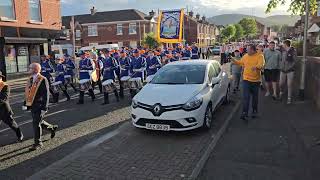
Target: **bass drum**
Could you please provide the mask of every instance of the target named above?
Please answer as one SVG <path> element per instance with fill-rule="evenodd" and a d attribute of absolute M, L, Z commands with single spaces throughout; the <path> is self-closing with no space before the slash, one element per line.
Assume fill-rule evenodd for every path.
<path fill-rule="evenodd" d="M 129 88 L 133 90 L 140 90 L 143 86 L 143 85 L 142 81 L 140 77 L 136 78 L 131 78 L 129 81 Z"/>
<path fill-rule="evenodd" d="M 90 79 L 83 79 L 79 81 L 80 91 L 86 91 L 90 89 L 91 87 Z"/>

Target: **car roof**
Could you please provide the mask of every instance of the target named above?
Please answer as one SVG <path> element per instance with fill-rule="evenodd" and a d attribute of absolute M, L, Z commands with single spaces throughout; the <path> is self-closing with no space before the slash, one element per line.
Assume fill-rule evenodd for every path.
<path fill-rule="evenodd" d="M 208 60 L 198 59 L 194 59 L 192 60 L 178 61 L 167 64 L 168 65 L 207 65 L 214 62 L 219 62 L 215 60 Z"/>

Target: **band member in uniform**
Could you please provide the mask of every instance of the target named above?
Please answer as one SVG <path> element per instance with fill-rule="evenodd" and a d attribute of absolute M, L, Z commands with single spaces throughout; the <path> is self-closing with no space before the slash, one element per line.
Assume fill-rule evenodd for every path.
<path fill-rule="evenodd" d="M 192 45 L 192 51 L 191 49 L 192 54 L 191 59 L 199 59 L 199 56 L 198 51 L 199 53 L 198 46 L 197 48 L 195 44 Z"/>
<path fill-rule="evenodd" d="M 113 57 L 112 58 L 108 49 L 107 48 L 104 52 L 105 58 L 103 61 L 103 82 L 109 80 L 113 80 L 113 84 L 114 83 L 115 77 L 115 71 L 117 67 L 117 65 L 116 61 Z M 108 92 L 105 90 L 104 93 L 104 102 L 102 105 L 110 104 L 109 103 L 109 92 Z M 114 91 L 117 101 L 119 101 L 119 95 L 116 88 L 115 87 Z M 105 89 L 105 86 L 104 88 Z"/>
<path fill-rule="evenodd" d="M 42 132 L 42 128 L 51 132 L 51 138 L 54 138 L 58 127 L 57 125 L 52 125 L 42 119 L 48 110 L 49 98 L 49 83 L 47 79 L 40 74 L 41 70 L 41 65 L 37 63 L 33 63 L 29 66 L 31 77 L 27 80 L 27 85 L 25 91 L 26 100 L 25 101 L 25 106 L 27 106 L 27 109 L 31 109 L 32 116 L 33 120 L 34 136 L 34 145 L 29 150 L 37 150 L 43 146 L 41 138 Z"/>
<path fill-rule="evenodd" d="M 64 61 L 61 57 L 60 59 L 59 57 L 56 69 L 56 73 L 55 82 L 57 82 L 61 81 L 61 86 L 60 84 L 58 88 L 57 89 L 57 93 L 56 91 L 53 97 L 54 97 L 54 103 L 58 103 L 59 99 L 59 90 L 60 88 L 66 97 L 68 102 L 69 100 L 70 102 L 70 96 L 67 91 L 65 84 L 65 80 L 64 76 L 65 74 Z"/>
<path fill-rule="evenodd" d="M 18 125 L 14 119 L 13 116 L 13 112 L 10 106 L 8 98 L 10 92 L 9 85 L 4 82 L 3 82 L 2 78 L 4 78 L 1 71 L 0 72 L 0 125 L 2 120 L 5 124 L 6 124 L 15 132 L 17 137 L 20 142 L 22 141 L 24 137 Z"/>
<path fill-rule="evenodd" d="M 51 74 L 52 73 L 54 72 L 54 68 L 52 64 L 48 58 L 44 55 L 42 55 L 41 58 L 41 75 L 42 75 L 47 78 L 48 81 L 50 86 L 49 87 L 50 92 L 53 97 L 54 95 L 53 90 L 51 88 L 51 81 L 53 80 Z"/>
<path fill-rule="evenodd" d="M 141 57 L 138 50 L 134 50 L 132 59 L 131 60 L 131 77 L 134 78 L 141 78 L 142 83 L 143 81 L 143 77 L 144 77 L 143 73 L 145 69 L 146 65 L 146 61 L 145 58 Z M 130 89 L 130 90 L 131 97 L 135 97 L 134 96 L 136 92 L 135 92 Z"/>
<path fill-rule="evenodd" d="M 75 79 L 74 74 L 75 64 L 73 60 L 72 60 L 68 54 L 65 55 L 65 59 L 64 63 L 66 67 L 66 70 L 65 75 L 69 75 L 71 76 L 71 80 L 70 85 L 73 89 L 76 93 L 77 91 L 77 90 L 75 86 L 74 85 L 75 81 L 74 77 Z M 67 90 L 67 86 L 70 84 L 66 84 L 66 88 Z"/>
<path fill-rule="evenodd" d="M 79 54 L 81 55 L 81 59 L 79 62 L 79 79 L 82 80 L 87 80 L 87 78 L 90 82 L 91 77 L 90 73 L 93 69 L 92 61 L 88 58 L 89 54 L 88 53 L 80 52 Z M 79 100 L 77 104 L 84 104 L 84 98 L 85 90 L 84 90 L 80 88 L 80 91 Z M 91 98 L 93 102 L 95 100 L 95 96 L 92 88 L 89 88 L 88 91 Z M 91 87 L 91 84 L 90 85 Z"/>
<path fill-rule="evenodd" d="M 150 50 L 152 51 L 149 51 L 148 55 L 149 55 L 146 60 L 146 66 L 147 76 L 154 75 L 158 70 L 159 69 L 161 68 L 161 64 L 160 60 L 156 55 L 155 57 L 154 51 Z"/>
<path fill-rule="evenodd" d="M 130 67 L 131 59 L 128 57 L 127 56 L 125 51 L 123 49 L 120 53 L 119 63 L 120 69 L 120 92 L 119 94 L 120 98 L 124 98 L 124 92 L 123 81 L 122 83 L 121 78 L 125 76 L 129 76 Z"/>
<path fill-rule="evenodd" d="M 101 58 L 98 57 L 102 57 L 101 56 L 97 57 L 99 56 L 96 54 L 92 54 L 92 59 L 94 63 L 96 72 L 97 80 L 96 82 L 92 82 L 92 87 L 93 91 L 95 89 L 95 85 L 98 85 L 100 92 L 101 93 L 103 93 L 102 86 L 101 77 L 101 73 L 102 75 L 101 71 L 103 68 L 103 64 Z M 99 52 L 98 54 L 100 54 Z"/>

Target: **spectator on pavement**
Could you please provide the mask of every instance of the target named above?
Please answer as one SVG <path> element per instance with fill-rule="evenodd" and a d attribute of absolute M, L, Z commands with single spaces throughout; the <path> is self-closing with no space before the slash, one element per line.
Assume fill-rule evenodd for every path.
<path fill-rule="evenodd" d="M 239 91 L 239 87 L 242 70 L 242 67 L 237 65 L 233 63 L 231 65 L 230 72 L 231 70 L 230 74 L 232 75 L 233 84 L 232 82 L 233 88 L 233 92 L 236 93 L 236 91 Z M 235 50 L 234 55 L 235 53 L 235 55 L 234 59 L 238 61 L 241 60 L 240 52 L 239 50 Z"/>
<path fill-rule="evenodd" d="M 275 42 L 273 41 L 272 40 L 269 44 L 268 48 L 264 51 L 265 64 L 264 73 L 265 84 L 266 88 L 266 92 L 265 96 L 270 96 L 272 92 L 273 94 L 273 99 L 277 99 L 278 87 L 279 85 L 280 69 L 281 54 L 280 51 L 276 50 L 275 47 Z"/>
<path fill-rule="evenodd" d="M 255 45 L 252 44 L 248 46 L 248 53 L 242 57 L 242 59 L 238 61 L 238 60 L 233 59 L 232 61 L 234 64 L 242 66 L 244 68 L 243 73 L 243 83 L 242 81 L 243 89 L 243 98 L 242 102 L 243 104 L 243 108 L 242 113 L 240 118 L 246 122 L 247 122 L 250 100 L 252 97 L 252 118 L 256 118 L 258 111 L 258 103 L 259 91 L 259 87 L 261 83 L 261 72 L 264 66 L 264 59 L 262 55 L 258 53 Z"/>
<path fill-rule="evenodd" d="M 202 59 L 206 59 L 207 51 L 207 46 L 206 48 L 205 46 L 201 48 Z"/>
<path fill-rule="evenodd" d="M 282 60 L 280 64 L 280 99 L 282 99 L 285 91 L 285 85 L 287 84 L 288 97 L 287 98 L 287 104 L 291 104 L 292 102 L 293 82 L 294 80 L 295 66 L 297 59 L 297 55 L 296 50 L 292 47 L 291 46 L 291 41 L 289 40 L 285 40 L 283 43 L 283 47 L 284 51 L 282 53 Z"/>
<path fill-rule="evenodd" d="M 220 48 L 221 63 L 222 66 L 225 62 L 226 60 L 226 53 L 225 55 L 226 50 L 226 46 L 227 45 L 223 44 L 222 45 Z"/>

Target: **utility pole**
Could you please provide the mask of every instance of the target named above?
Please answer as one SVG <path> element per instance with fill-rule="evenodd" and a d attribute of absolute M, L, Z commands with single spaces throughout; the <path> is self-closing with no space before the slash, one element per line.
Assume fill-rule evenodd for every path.
<path fill-rule="evenodd" d="M 307 53 L 307 47 L 308 29 L 309 14 L 310 4 L 310 0 L 306 0 L 305 17 L 304 31 L 303 52 L 303 58 L 301 64 L 301 77 L 300 81 L 299 96 L 301 100 L 304 100 L 305 88 L 305 73 L 306 69 Z"/>
<path fill-rule="evenodd" d="M 73 57 L 75 57 L 75 45 L 76 47 L 75 40 L 75 36 L 76 38 L 75 33 L 75 20 L 73 15 L 72 18 L 70 25 L 71 25 L 72 37 L 73 52 Z"/>

